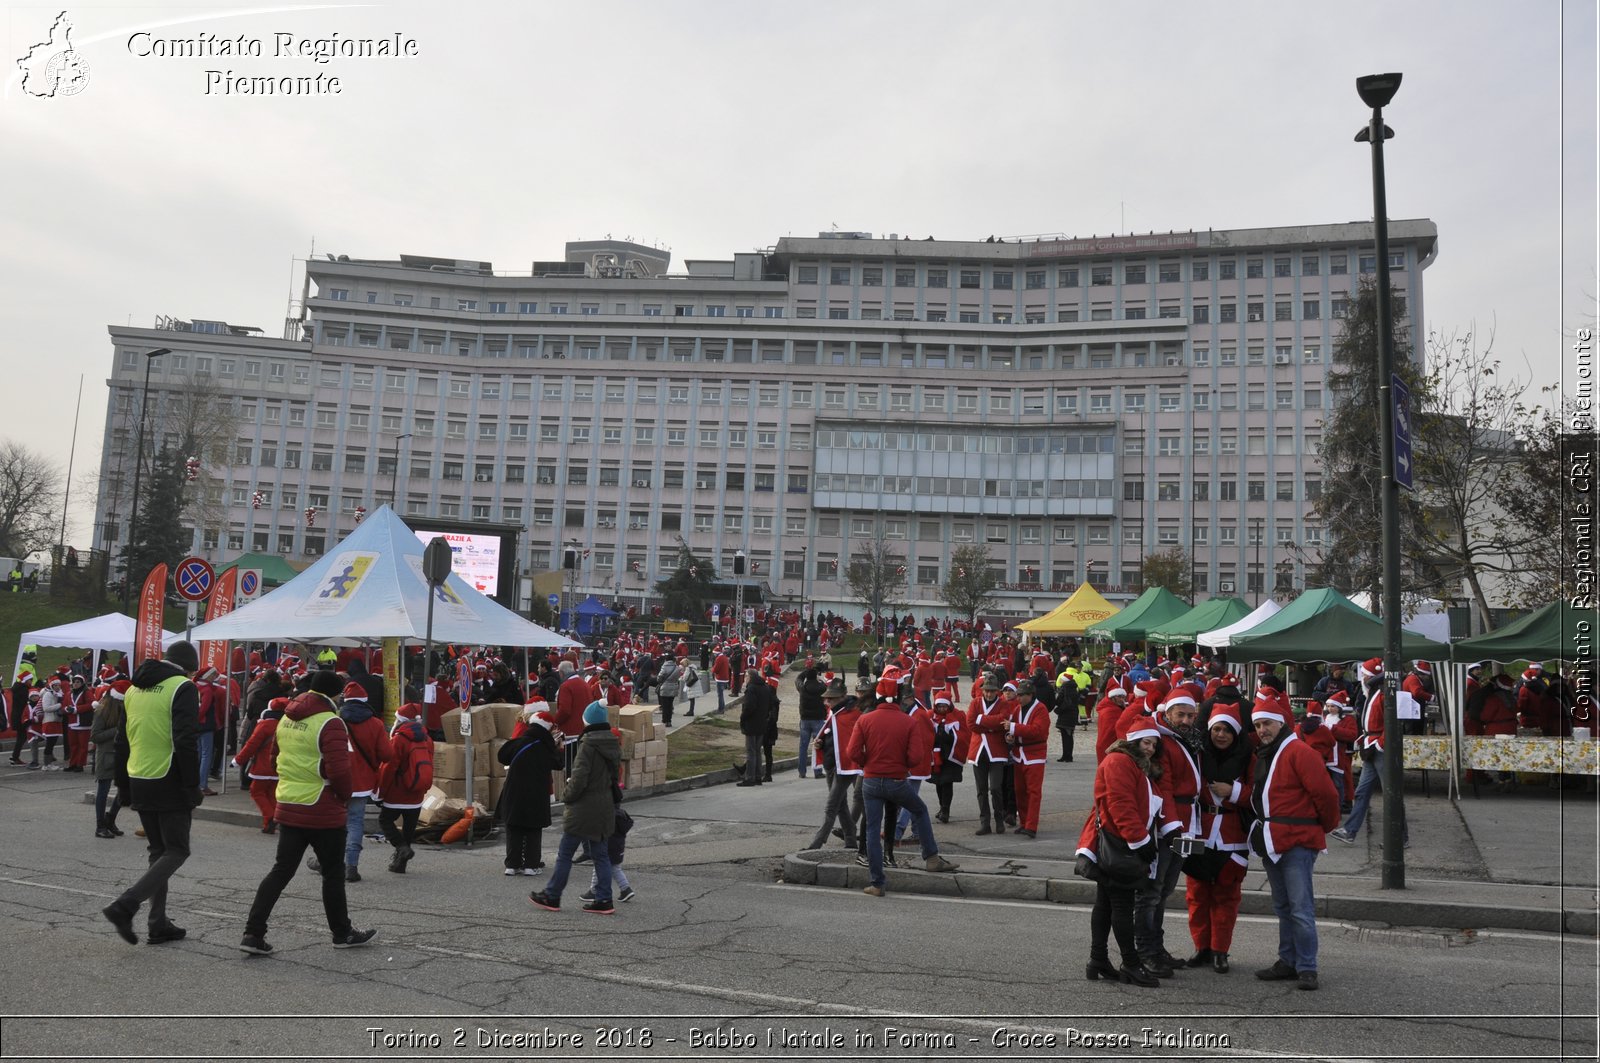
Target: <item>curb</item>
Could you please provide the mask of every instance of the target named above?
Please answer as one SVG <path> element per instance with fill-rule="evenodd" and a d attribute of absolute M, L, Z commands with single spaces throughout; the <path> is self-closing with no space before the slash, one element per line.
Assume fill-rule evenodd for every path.
<path fill-rule="evenodd" d="M 1323 896 L 1317 899 L 1318 918 L 1346 921 L 1376 921 L 1395 926 L 1421 926 L 1523 930 L 1594 938 L 1598 933 L 1596 912 L 1553 909 L 1520 909 L 1455 901 Z M 1046 878 L 1011 875 L 1003 871 L 938 873 L 899 868 L 885 868 L 888 891 L 982 899 L 1040 901 L 1062 904 L 1094 904 L 1096 885 L 1080 878 Z M 783 883 L 859 889 L 871 883 L 868 871 L 850 860 L 846 863 L 836 862 L 838 850 L 808 850 L 783 857 Z M 1270 894 L 1253 890 L 1241 896 L 1241 914 L 1275 915 Z M 1186 911 L 1182 891 L 1174 891 L 1167 908 Z"/>

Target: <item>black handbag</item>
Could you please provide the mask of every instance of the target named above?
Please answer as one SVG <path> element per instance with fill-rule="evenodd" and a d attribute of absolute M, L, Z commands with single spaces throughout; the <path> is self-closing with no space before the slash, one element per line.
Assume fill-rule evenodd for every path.
<path fill-rule="evenodd" d="M 1231 859 L 1232 853 L 1227 850 L 1208 847 L 1184 859 L 1182 867 L 1183 874 L 1203 882 L 1215 882 L 1221 871 Z"/>
<path fill-rule="evenodd" d="M 1112 831 L 1104 827 L 1096 813 L 1097 838 L 1096 851 L 1098 868 L 1103 878 L 1113 884 L 1127 886 L 1135 885 L 1147 881 L 1150 876 L 1150 861 L 1143 858 L 1124 841 Z"/>

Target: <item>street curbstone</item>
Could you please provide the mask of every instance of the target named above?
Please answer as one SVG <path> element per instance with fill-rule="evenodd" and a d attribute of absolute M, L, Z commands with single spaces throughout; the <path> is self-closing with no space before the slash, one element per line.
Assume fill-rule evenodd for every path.
<path fill-rule="evenodd" d="M 962 896 L 998 899 L 1042 901 L 1046 900 L 1046 880 L 1039 878 L 969 874 L 957 871 L 952 877 L 957 881 Z"/>
<path fill-rule="evenodd" d="M 784 857 L 783 868 L 783 882 L 793 884 L 813 884 L 817 883 L 818 866 L 816 862 L 805 859 L 796 854 L 789 854 Z"/>

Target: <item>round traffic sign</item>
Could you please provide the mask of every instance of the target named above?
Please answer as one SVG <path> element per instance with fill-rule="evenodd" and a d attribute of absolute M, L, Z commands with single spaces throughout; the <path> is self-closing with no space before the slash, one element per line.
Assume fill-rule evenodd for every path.
<path fill-rule="evenodd" d="M 241 575 L 239 581 L 239 590 L 242 597 L 252 597 L 258 592 L 260 580 L 257 572 L 253 570 L 246 570 Z"/>
<path fill-rule="evenodd" d="M 547 602 L 550 607 L 558 607 L 560 603 L 560 596 L 557 594 L 549 594 L 547 597 Z"/>
<path fill-rule="evenodd" d="M 200 601 L 207 597 L 213 587 L 215 579 L 214 569 L 208 561 L 198 557 L 187 557 L 181 561 L 177 567 L 175 575 L 176 590 L 180 597 L 190 601 Z"/>

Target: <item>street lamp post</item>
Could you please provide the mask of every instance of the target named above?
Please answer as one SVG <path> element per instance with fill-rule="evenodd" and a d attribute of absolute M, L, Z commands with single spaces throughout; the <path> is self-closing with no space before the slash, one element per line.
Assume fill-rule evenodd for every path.
<path fill-rule="evenodd" d="M 395 439 L 393 449 L 393 460 L 391 468 L 391 479 L 389 495 L 389 502 L 391 509 L 396 508 L 396 496 L 398 463 L 401 441 L 412 438 L 412 433 L 399 434 Z"/>
<path fill-rule="evenodd" d="M 145 352 L 146 364 L 140 403 L 140 415 L 136 448 L 135 474 L 130 509 L 128 538 L 125 550 L 122 599 L 122 609 L 126 614 L 129 605 L 133 575 L 133 550 L 138 528 L 139 498 L 143 457 L 143 448 L 147 417 L 147 404 L 150 372 L 155 358 L 171 352 L 169 348 L 164 347 Z"/>
<path fill-rule="evenodd" d="M 1255 605 L 1260 606 L 1262 593 L 1265 585 L 1265 573 L 1261 566 L 1261 550 L 1264 518 L 1256 517 L 1251 519 L 1252 535 L 1255 541 L 1255 562 L 1253 566 L 1256 575 L 1259 581 L 1256 596 Z"/>
<path fill-rule="evenodd" d="M 1380 776 L 1384 794 L 1384 831 L 1381 884 L 1384 889 L 1405 889 L 1403 846 L 1403 742 L 1397 714 L 1400 671 L 1401 626 L 1399 484 L 1395 476 L 1395 449 L 1393 393 L 1394 363 L 1383 143 L 1394 134 L 1383 122 L 1382 108 L 1392 100 L 1403 77 L 1398 72 L 1357 78 L 1356 87 L 1363 102 L 1372 109 L 1370 121 L 1356 136 L 1354 141 L 1371 143 L 1371 154 L 1377 277 L 1378 352 L 1377 381 L 1380 457 L 1382 468 L 1381 514 L 1382 576 L 1382 618 L 1384 630 L 1384 725 L 1385 747 Z"/>

